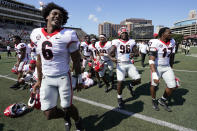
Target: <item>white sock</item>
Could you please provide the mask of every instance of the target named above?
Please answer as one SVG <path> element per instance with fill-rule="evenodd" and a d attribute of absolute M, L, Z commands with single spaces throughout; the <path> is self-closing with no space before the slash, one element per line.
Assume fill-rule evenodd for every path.
<path fill-rule="evenodd" d="M 165 100 L 167 99 L 162 96 L 162 99 Z"/>
<path fill-rule="evenodd" d="M 118 98 L 122 98 L 122 95 L 117 95 Z"/>

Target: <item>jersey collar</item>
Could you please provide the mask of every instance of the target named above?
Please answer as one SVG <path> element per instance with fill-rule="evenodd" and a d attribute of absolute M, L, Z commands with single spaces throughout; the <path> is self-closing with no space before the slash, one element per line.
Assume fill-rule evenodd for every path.
<path fill-rule="evenodd" d="M 63 28 L 58 29 L 54 31 L 54 32 L 49 34 L 49 33 L 46 32 L 44 28 L 41 29 L 41 30 L 45 37 L 48 39 L 60 32 Z"/>
<path fill-rule="evenodd" d="M 91 44 L 86 41 L 83 41 L 88 45 L 89 45 Z"/>
<path fill-rule="evenodd" d="M 125 43 L 126 43 L 130 40 L 124 41 L 122 39 L 118 39 L 122 42 Z"/>
<path fill-rule="evenodd" d="M 103 48 L 106 44 L 108 42 L 105 42 L 103 46 L 100 41 L 99 43 L 100 47 L 102 47 Z"/>
<path fill-rule="evenodd" d="M 164 41 L 160 40 L 161 42 L 167 46 L 169 46 L 170 42 L 169 40 L 166 44 Z"/>

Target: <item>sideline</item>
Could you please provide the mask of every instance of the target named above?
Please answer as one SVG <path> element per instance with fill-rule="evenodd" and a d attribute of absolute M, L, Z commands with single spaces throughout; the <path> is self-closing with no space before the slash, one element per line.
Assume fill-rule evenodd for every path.
<path fill-rule="evenodd" d="M 73 96 L 74 99 L 79 101 L 93 105 L 99 107 L 101 107 L 108 110 L 112 110 L 116 112 L 118 112 L 122 114 L 134 117 L 146 121 L 159 125 L 167 127 L 175 130 L 182 131 L 196 131 L 196 130 L 189 128 L 184 127 L 176 124 L 171 123 L 157 119 L 147 116 L 139 114 L 140 113 L 135 113 L 120 109 L 119 109 L 115 107 L 103 104 L 93 101 L 82 98 L 75 96 Z M 0 77 L 15 81 L 17 80 L 17 79 L 6 76 L 0 75 Z"/>

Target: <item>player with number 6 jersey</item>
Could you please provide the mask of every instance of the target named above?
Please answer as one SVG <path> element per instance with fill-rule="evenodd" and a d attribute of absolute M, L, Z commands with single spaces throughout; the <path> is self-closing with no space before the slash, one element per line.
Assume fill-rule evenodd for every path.
<path fill-rule="evenodd" d="M 52 34 L 48 34 L 44 29 L 45 28 L 37 28 L 32 31 L 31 38 L 32 42 L 34 42 L 37 46 L 37 54 L 40 54 L 42 61 L 42 71 L 43 75 L 52 76 L 57 76 L 68 72 L 69 70 L 69 66 L 70 56 L 69 51 L 70 53 L 70 47 L 72 43 L 72 42 L 76 42 L 79 44 L 78 38 L 77 37 L 76 32 L 70 29 L 64 29 L 64 28 L 57 30 L 53 33 Z M 39 39 L 36 38 L 40 37 L 39 38 Z"/>
<path fill-rule="evenodd" d="M 36 64 L 38 76 L 38 80 L 34 87 L 36 91 L 36 88 L 40 88 L 40 95 L 41 109 L 44 113 L 48 120 L 60 118 L 64 118 L 65 122 L 65 128 L 69 131 L 71 127 L 71 123 L 70 116 L 74 119 L 77 130 L 82 130 L 81 123 L 81 119 L 78 112 L 77 108 L 72 104 L 73 93 L 72 84 L 69 66 L 70 66 L 70 58 L 72 59 L 75 71 L 75 75 L 77 76 L 78 81 L 76 86 L 77 90 L 81 89 L 82 83 L 82 78 L 80 65 L 80 61 L 79 42 L 76 32 L 70 29 L 62 28 L 63 25 L 67 22 L 68 16 L 68 12 L 63 8 L 53 3 L 49 3 L 43 8 L 42 13 L 43 16 L 46 21 L 46 27 L 42 28 L 38 28 L 33 30 L 30 37 L 32 42 L 37 45 L 37 60 Z M 60 97 L 60 104 L 63 109 L 57 108 L 58 97 Z"/>

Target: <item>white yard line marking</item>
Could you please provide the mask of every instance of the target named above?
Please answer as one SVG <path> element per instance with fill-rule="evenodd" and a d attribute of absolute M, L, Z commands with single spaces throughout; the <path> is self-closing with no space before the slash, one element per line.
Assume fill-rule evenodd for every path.
<path fill-rule="evenodd" d="M 159 125 L 167 127 L 175 130 L 182 131 L 196 131 L 196 130 L 189 128 L 184 127 L 176 124 L 171 123 L 157 119 L 147 116 L 137 113 L 135 113 L 124 110 L 116 108 L 115 107 L 103 104 L 93 101 L 82 98 L 76 96 L 72 97 L 76 100 L 86 103 L 99 107 L 101 107 L 105 109 L 112 110 L 116 112 L 118 112 L 125 115 L 132 116 L 136 118 L 141 119 L 145 121 L 146 121 Z M 5 78 L 7 79 L 16 81 L 17 79 L 6 76 L 0 75 L 0 77 Z"/>
<path fill-rule="evenodd" d="M 181 70 L 173 69 L 174 71 L 181 72 L 190 72 L 197 73 L 197 71 L 184 70 Z M 135 67 L 142 68 L 144 68 L 140 66 L 137 66 Z M 149 67 L 143 67 L 145 68 L 149 69 Z"/>

